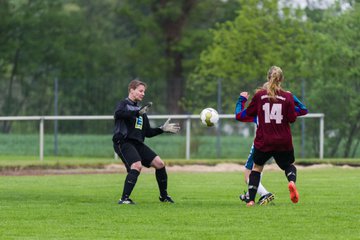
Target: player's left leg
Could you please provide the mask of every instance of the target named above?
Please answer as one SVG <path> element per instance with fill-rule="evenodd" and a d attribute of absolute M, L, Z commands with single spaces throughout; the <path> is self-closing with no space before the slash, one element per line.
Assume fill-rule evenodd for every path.
<path fill-rule="evenodd" d="M 247 206 L 253 206 L 254 204 L 255 198 L 258 188 L 260 181 L 261 173 L 263 169 L 263 165 L 257 165 L 255 162 L 253 169 L 250 174 L 249 179 L 248 191 L 249 193 L 249 201 L 247 204 Z"/>
<path fill-rule="evenodd" d="M 260 180 L 261 170 L 255 170 L 255 165 L 253 170 L 251 172 L 249 178 L 248 192 L 249 194 L 249 201 L 247 204 L 247 206 L 253 206 L 255 202 L 255 198 L 257 190 Z"/>
<path fill-rule="evenodd" d="M 264 205 L 270 202 L 274 199 L 274 195 L 272 193 L 268 192 L 266 188 L 262 185 L 261 179 L 263 174 L 261 174 L 260 179 L 259 186 L 258 184 L 257 194 L 259 194 L 260 198 L 258 202 L 259 205 Z M 254 163 L 254 145 L 252 145 L 249 155 L 244 167 L 244 176 L 245 182 L 248 186 L 249 182 L 249 176 L 253 167 Z M 246 203 L 249 202 L 249 194 L 250 193 L 246 192 L 245 193 L 240 195 L 239 198 Z"/>
<path fill-rule="evenodd" d="M 163 202 L 167 202 L 174 203 L 174 202 L 167 192 L 167 185 L 168 179 L 165 164 L 159 156 L 151 149 L 146 145 L 144 143 L 141 147 L 142 164 L 146 167 L 153 167 L 157 170 L 155 170 L 155 174 L 159 189 L 160 193 L 159 201 Z"/>
<path fill-rule="evenodd" d="M 165 164 L 159 156 L 156 156 L 151 163 L 151 167 L 152 166 L 156 169 L 155 172 L 156 178 L 158 185 L 160 193 L 159 201 L 164 202 L 174 203 L 173 199 L 168 195 L 167 188 L 168 177 L 167 174 Z"/>
<path fill-rule="evenodd" d="M 249 177 L 249 183 L 248 187 L 249 197 L 250 201 L 247 204 L 247 206 L 251 206 L 254 205 L 255 198 L 258 188 L 260 181 L 261 175 L 264 165 L 268 159 L 272 156 L 270 152 L 263 152 L 259 150 L 254 147 L 254 151 L 253 156 L 254 164 L 253 168 Z"/>

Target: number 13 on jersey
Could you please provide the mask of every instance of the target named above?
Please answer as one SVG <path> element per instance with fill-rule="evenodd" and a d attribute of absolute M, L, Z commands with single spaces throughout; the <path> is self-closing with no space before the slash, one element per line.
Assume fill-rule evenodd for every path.
<path fill-rule="evenodd" d="M 270 110 L 270 103 L 265 103 L 262 107 L 262 108 L 264 111 L 265 119 L 265 123 L 270 123 L 272 119 L 276 121 L 276 124 L 281 124 L 282 118 L 283 120 L 282 109 L 282 104 L 273 104 L 272 108 Z"/>

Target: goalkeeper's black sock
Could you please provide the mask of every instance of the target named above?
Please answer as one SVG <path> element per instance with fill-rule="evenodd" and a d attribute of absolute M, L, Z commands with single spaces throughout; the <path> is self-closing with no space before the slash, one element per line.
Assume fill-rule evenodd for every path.
<path fill-rule="evenodd" d="M 158 184 L 161 197 L 166 197 L 168 195 L 167 190 L 167 175 L 166 168 L 164 167 L 160 169 L 156 169 L 155 173 L 157 182 Z"/>
<path fill-rule="evenodd" d="M 291 165 L 286 169 L 285 170 L 285 174 L 289 182 L 292 181 L 295 183 L 296 183 L 296 176 L 297 170 L 296 168 L 293 164 Z"/>
<path fill-rule="evenodd" d="M 258 186 L 260 181 L 261 173 L 256 171 L 252 170 L 249 176 L 249 180 L 248 189 L 249 197 L 250 201 L 255 201 L 255 197 L 257 192 Z"/>
<path fill-rule="evenodd" d="M 124 187 L 123 191 L 122 198 L 123 199 L 129 198 L 137 181 L 138 177 L 140 173 L 140 172 L 134 169 L 131 169 L 128 173 L 128 174 L 125 180 Z"/>

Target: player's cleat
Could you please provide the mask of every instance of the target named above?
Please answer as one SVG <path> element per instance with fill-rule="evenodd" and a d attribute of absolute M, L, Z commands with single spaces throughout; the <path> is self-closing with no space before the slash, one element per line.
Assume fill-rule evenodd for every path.
<path fill-rule="evenodd" d="M 255 206 L 255 202 L 253 201 L 249 201 L 246 205 L 247 207 L 251 207 Z"/>
<path fill-rule="evenodd" d="M 133 202 L 130 198 L 126 198 L 124 199 L 120 199 L 118 203 L 119 204 L 135 204 L 135 202 Z"/>
<path fill-rule="evenodd" d="M 265 205 L 269 203 L 273 200 L 274 200 L 275 197 L 274 194 L 270 193 L 268 193 L 264 195 L 259 199 L 258 204 L 261 205 Z"/>
<path fill-rule="evenodd" d="M 299 195 L 297 190 L 296 187 L 295 183 L 292 181 L 290 181 L 288 185 L 288 188 L 290 192 L 290 198 L 293 203 L 297 203 L 299 200 Z"/>
<path fill-rule="evenodd" d="M 246 203 L 248 203 L 250 200 L 245 191 L 244 190 L 244 194 L 242 194 L 239 196 L 240 200 Z"/>
<path fill-rule="evenodd" d="M 168 196 L 162 197 L 160 195 L 159 200 L 162 202 L 175 203 L 171 197 L 167 195 Z"/>

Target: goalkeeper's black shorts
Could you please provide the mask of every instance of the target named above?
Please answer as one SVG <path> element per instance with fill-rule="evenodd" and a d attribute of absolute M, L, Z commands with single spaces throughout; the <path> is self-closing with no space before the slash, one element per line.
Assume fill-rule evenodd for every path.
<path fill-rule="evenodd" d="M 130 172 L 131 165 L 137 161 L 141 161 L 142 165 L 149 168 L 151 165 L 151 163 L 157 155 L 153 150 L 148 147 L 148 146 L 141 142 L 130 140 L 128 140 L 120 144 L 114 143 L 114 149 L 115 151 L 121 159 L 125 166 L 128 172 L 129 170 Z"/>

